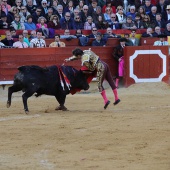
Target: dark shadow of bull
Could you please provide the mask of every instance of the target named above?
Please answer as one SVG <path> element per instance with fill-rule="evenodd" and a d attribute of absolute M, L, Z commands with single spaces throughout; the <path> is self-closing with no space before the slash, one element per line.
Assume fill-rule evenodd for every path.
<path fill-rule="evenodd" d="M 59 106 L 55 109 L 57 110 L 61 110 L 66 111 L 67 109 L 64 105 L 65 103 L 66 95 L 70 93 L 71 92 L 72 94 L 83 89 L 84 90 L 88 90 L 89 86 L 86 77 L 81 70 L 79 71 L 74 68 L 70 66 L 60 66 L 62 67 L 52 66 L 44 68 L 37 66 L 22 66 L 18 68 L 19 72 L 14 76 L 14 82 L 13 86 L 9 87 L 8 90 L 8 96 L 7 107 L 11 107 L 11 100 L 12 94 L 13 92 L 17 92 L 22 90 L 25 93 L 22 95 L 23 101 L 24 109 L 27 114 L 29 112 L 27 103 L 27 99 L 33 95 L 35 92 L 37 97 L 43 94 L 55 96 L 59 104 Z"/>

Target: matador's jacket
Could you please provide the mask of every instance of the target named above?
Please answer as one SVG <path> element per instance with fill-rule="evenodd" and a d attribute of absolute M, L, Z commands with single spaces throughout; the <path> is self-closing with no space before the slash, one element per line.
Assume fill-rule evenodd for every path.
<path fill-rule="evenodd" d="M 87 67 L 89 71 L 94 72 L 92 71 L 97 71 L 97 76 L 96 76 L 98 84 L 99 91 L 101 92 L 103 88 L 102 85 L 102 84 L 104 77 L 103 77 L 104 75 L 105 67 L 103 63 L 100 59 L 98 55 L 97 55 L 89 49 L 90 50 L 85 50 L 83 51 L 84 53 L 81 57 L 82 66 L 86 66 Z M 73 60 L 79 59 L 75 56 L 73 56 L 69 58 L 70 61 Z"/>

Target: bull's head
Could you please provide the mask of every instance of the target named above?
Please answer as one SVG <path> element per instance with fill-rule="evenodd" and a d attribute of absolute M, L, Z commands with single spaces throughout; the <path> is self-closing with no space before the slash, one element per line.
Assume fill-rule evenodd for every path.
<path fill-rule="evenodd" d="M 83 72 L 81 70 L 77 72 L 74 80 L 72 84 L 72 87 L 81 89 L 86 90 L 90 89 L 89 88 L 89 85 L 87 81 L 87 79 L 85 75 L 84 73 L 83 75 Z"/>

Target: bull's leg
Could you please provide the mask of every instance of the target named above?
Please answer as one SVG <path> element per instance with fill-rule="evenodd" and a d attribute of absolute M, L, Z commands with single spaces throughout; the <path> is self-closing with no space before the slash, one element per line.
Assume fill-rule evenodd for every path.
<path fill-rule="evenodd" d="M 66 111 L 68 110 L 64 105 L 66 97 L 66 95 L 64 94 L 59 94 L 61 95 L 55 96 L 60 105 L 58 107 L 57 106 L 55 110 L 59 110 Z"/>
<path fill-rule="evenodd" d="M 28 114 L 29 112 L 27 102 L 28 98 L 32 96 L 35 92 L 32 88 L 32 91 L 31 89 L 27 89 L 29 90 L 25 90 L 27 91 L 22 95 L 24 107 L 25 113 Z"/>
<path fill-rule="evenodd" d="M 15 92 L 21 91 L 23 89 L 19 86 L 14 85 L 8 88 L 8 96 L 7 105 L 6 105 L 8 109 L 11 105 L 11 103 L 12 93 Z"/>

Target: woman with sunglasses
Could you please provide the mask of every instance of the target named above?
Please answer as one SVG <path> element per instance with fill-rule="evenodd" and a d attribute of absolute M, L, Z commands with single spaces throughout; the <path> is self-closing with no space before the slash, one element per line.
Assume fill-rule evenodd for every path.
<path fill-rule="evenodd" d="M 57 15 L 53 15 L 50 17 L 50 21 L 47 23 L 47 27 L 50 28 L 58 30 L 62 28 L 61 27 L 58 16 Z"/>
<path fill-rule="evenodd" d="M 151 23 L 150 18 L 151 17 L 147 14 L 146 14 L 143 19 L 143 23 L 144 29 L 146 29 L 150 27 L 153 28 L 154 27 L 154 23 Z"/>
<path fill-rule="evenodd" d="M 15 14 L 19 14 L 19 12 L 16 6 L 15 6 L 11 7 L 11 8 L 7 15 L 7 21 L 10 25 L 13 20 L 14 22 L 15 17 L 14 16 Z"/>

